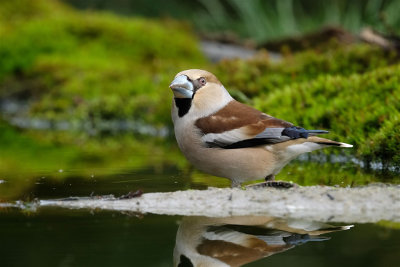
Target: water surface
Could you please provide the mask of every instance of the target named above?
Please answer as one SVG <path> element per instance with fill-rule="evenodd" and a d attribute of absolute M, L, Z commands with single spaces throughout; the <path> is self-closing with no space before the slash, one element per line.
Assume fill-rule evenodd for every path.
<path fill-rule="evenodd" d="M 36 210 L 28 209 L 4 208 L 0 209 L 0 229 L 1 243 L 0 256 L 2 260 L 2 266 L 172 266 L 176 236 L 180 223 L 187 219 L 177 216 L 145 215 L 132 213 L 97 210 L 74 210 L 47 207 Z M 17 200 L 30 201 L 37 199 L 50 199 L 74 196 L 98 196 L 111 194 L 118 196 L 140 189 L 146 192 L 165 192 L 192 188 L 205 189 L 209 183 L 219 186 L 229 185 L 224 179 L 212 178 L 197 172 L 178 169 L 171 167 L 160 170 L 152 169 L 93 169 L 92 173 L 78 169 L 63 170 L 2 173 L 0 188 L 3 204 Z M 397 266 L 400 259 L 400 231 L 397 224 L 356 224 L 352 229 L 322 235 L 331 239 L 318 242 L 308 242 L 247 264 L 246 266 L 372 266 Z M 317 164 L 319 169 L 326 172 L 322 177 L 339 177 L 343 180 L 338 186 L 350 186 L 361 182 L 359 177 L 367 178 L 364 181 L 382 181 L 383 173 L 367 172 L 354 166 L 298 162 L 290 165 L 281 172 L 284 179 L 298 179 L 303 171 L 314 170 Z M 318 184 L 318 180 L 303 178 L 300 182 Z M 394 173 L 392 181 L 396 181 L 397 177 Z M 336 180 L 329 178 L 334 185 Z"/>
<path fill-rule="evenodd" d="M 172 266 L 173 252 L 178 224 L 183 218 L 174 216 L 147 215 L 143 217 L 132 214 L 104 211 L 89 211 L 63 210 L 48 208 L 35 213 L 22 213 L 18 211 L 10 210 L 2 211 L 0 219 L 0 234 L 2 238 L 0 254 L 2 261 L 2 266 Z M 400 231 L 371 224 L 363 224 L 346 231 L 323 235 L 332 239 L 321 242 L 310 242 L 246 265 L 247 266 L 376 266 L 396 267 L 400 259 Z"/>

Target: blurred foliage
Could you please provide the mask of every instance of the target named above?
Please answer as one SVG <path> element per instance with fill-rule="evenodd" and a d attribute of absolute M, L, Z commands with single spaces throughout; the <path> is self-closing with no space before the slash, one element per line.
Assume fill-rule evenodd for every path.
<path fill-rule="evenodd" d="M 112 1 L 102 0 L 63 0 L 79 8 L 90 9 L 111 10 L 120 14 L 153 17 L 163 16 L 184 19 L 193 23 L 198 31 L 208 36 L 224 33 L 228 36 L 232 34 L 260 42 L 270 41 L 286 37 L 300 35 L 317 30 L 324 26 L 334 26 L 343 28 L 354 33 L 358 33 L 362 27 L 368 26 L 389 35 L 399 34 L 400 24 L 398 13 L 400 2 L 395 0 L 355 0 L 351 1 L 341 0 L 326 0 L 322 1 L 308 0 L 223 0 L 195 0 L 191 1 L 177 0 L 171 0 L 167 1 L 159 0 L 148 1 L 144 0 L 116 0 Z"/>
<path fill-rule="evenodd" d="M 3 32 L 0 47 L 0 56 L 2 60 L 0 67 L 0 78 L 2 82 L 0 90 L 0 96 L 6 96 L 17 91 L 21 95 L 28 95 L 37 98 L 31 110 L 33 115 L 38 114 L 48 119 L 72 118 L 85 121 L 97 119 L 124 118 L 134 118 L 153 122 L 166 121 L 169 116 L 165 111 L 169 106 L 170 92 L 167 88 L 171 78 L 180 70 L 194 66 L 203 66 L 206 62 L 198 49 L 197 40 L 191 33 L 188 26 L 169 20 L 160 21 L 136 18 L 123 18 L 105 13 L 78 12 L 68 9 L 63 9 L 61 4 L 55 1 L 28 1 L 20 0 L 13 4 L 0 5 L 0 14 L 4 14 L 0 22 Z M 25 14 L 24 2 L 28 2 L 29 13 Z"/>
<path fill-rule="evenodd" d="M 386 228 L 393 229 L 400 229 L 400 223 L 396 222 L 386 221 L 381 221 L 376 224 L 378 225 Z"/>
<path fill-rule="evenodd" d="M 196 15 L 194 22 L 201 31 L 208 32 L 233 32 L 244 38 L 249 38 L 258 42 L 263 42 L 306 33 L 320 29 L 323 26 L 338 26 L 354 33 L 358 33 L 362 27 L 370 26 L 378 30 L 387 34 L 399 34 L 400 24 L 400 20 L 397 11 L 400 7 L 400 2 L 395 0 L 355 0 L 351 1 L 341 0 L 327 0 L 323 1 L 305 0 L 271 0 L 267 1 L 259 0 L 246 0 L 248 1 L 234 0 L 229 1 L 221 0 L 200 0 L 206 9 L 206 11 L 199 10 L 199 14 Z"/>
<path fill-rule="evenodd" d="M 37 117 L 51 121 L 69 121 L 71 126 L 84 123 L 94 124 L 99 121 L 118 119 L 145 121 L 154 125 L 170 121 L 169 113 L 171 93 L 168 87 L 171 78 L 182 69 L 207 63 L 198 49 L 196 37 L 192 33 L 189 26 L 172 20 L 154 20 L 135 18 L 123 18 L 107 13 L 78 12 L 57 1 L 37 0 L 0 1 L 0 100 L 21 99 L 27 103 L 28 114 L 21 114 L 31 119 Z M 128 167 L 134 169 L 150 169 L 156 173 L 171 167 L 182 167 L 186 163 L 175 144 L 156 137 L 146 137 L 125 133 L 114 136 L 100 134 L 95 137 L 88 132 L 76 131 L 48 131 L 18 130 L 0 120 L 0 180 L 5 180 L 0 193 L 3 197 L 17 196 L 31 185 L 23 181 L 35 180 L 38 172 L 57 172 L 63 170 L 79 169 L 79 176 L 88 177 L 93 173 L 106 175 Z M 63 179 L 69 176 L 60 174 L 55 177 Z"/>
<path fill-rule="evenodd" d="M 138 168 L 151 168 L 156 171 L 160 171 L 169 166 L 180 167 L 184 166 L 185 162 L 178 149 L 173 143 L 157 138 L 144 137 L 135 136 L 134 138 L 127 134 L 121 134 L 117 136 L 107 136 L 92 138 L 85 134 L 72 134 L 68 132 L 58 131 L 51 132 L 33 131 L 20 131 L 0 121 L 0 139 L 1 149 L 0 174 L 11 174 L 21 172 L 21 165 L 24 167 L 23 172 L 36 171 L 49 171 L 68 170 L 76 168 L 82 168 L 81 174 L 89 176 L 94 168 L 101 166 L 108 166 L 101 172 L 106 175 L 108 170 L 112 173 L 113 169 L 122 169 L 128 166 L 133 169 Z"/>
<path fill-rule="evenodd" d="M 172 17 L 181 19 L 193 17 L 194 13 L 201 7 L 199 0 L 185 1 L 187 0 L 155 0 L 151 1 L 145 0 L 115 0 L 111 1 L 105 0 L 61 0 L 79 9 L 102 10 L 108 10 L 123 15 L 153 17 Z"/>
<path fill-rule="evenodd" d="M 307 50 L 296 54 L 289 53 L 285 55 L 282 61 L 277 63 L 271 62 L 268 53 L 262 52 L 252 59 L 244 61 L 239 59 L 233 60 L 226 60 L 217 65 L 216 72 L 217 75 L 227 88 L 240 91 L 244 93 L 249 97 L 262 93 L 267 93 L 281 88 L 289 84 L 310 81 L 324 75 L 339 75 L 346 76 L 356 73 L 363 73 L 398 62 L 396 53 L 382 50 L 381 48 L 363 44 L 356 44 L 348 46 L 340 45 L 333 39 L 331 45 L 323 50 Z"/>
<path fill-rule="evenodd" d="M 119 172 L 132 173 L 141 173 L 135 179 L 143 179 L 144 174 L 149 173 L 158 177 L 169 169 L 181 169 L 186 167 L 187 163 L 174 143 L 157 138 L 146 137 L 145 139 L 127 134 L 121 134 L 117 136 L 106 136 L 93 138 L 84 133 L 75 133 L 59 131 L 21 131 L 9 126 L 0 120 L 0 144 L 1 148 L 0 157 L 0 200 L 11 199 L 21 199 L 30 200 L 30 194 L 28 190 L 32 188 L 32 183 L 43 182 L 40 178 L 46 178 L 46 183 L 50 179 L 64 181 L 69 178 L 83 177 L 88 179 L 92 177 L 117 176 Z M 137 188 L 143 188 L 143 183 L 139 184 L 135 183 L 133 188 L 123 189 L 128 191 Z M 161 191 L 162 188 L 154 189 L 163 182 L 155 182 L 151 191 Z M 171 178 L 167 176 L 165 183 L 172 183 Z M 126 174 L 128 180 L 134 177 Z M 74 195 L 77 191 L 70 193 Z"/>

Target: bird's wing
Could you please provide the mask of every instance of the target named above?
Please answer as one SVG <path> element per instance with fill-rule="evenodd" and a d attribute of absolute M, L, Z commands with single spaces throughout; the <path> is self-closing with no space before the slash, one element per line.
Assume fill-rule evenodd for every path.
<path fill-rule="evenodd" d="M 256 236 L 251 235 L 232 230 L 223 226 L 212 226 L 204 233 L 201 242 L 196 248 L 196 249 L 200 254 L 212 257 L 224 262 L 230 266 L 241 266 L 244 264 L 254 261 L 263 257 L 267 257 L 277 253 L 284 251 L 294 246 L 283 241 L 279 244 L 274 244 L 270 245 Z"/>
<path fill-rule="evenodd" d="M 195 124 L 203 134 L 202 141 L 212 147 L 233 148 L 239 148 L 283 142 L 288 140 L 302 137 L 307 138 L 309 134 L 323 133 L 326 131 L 309 131 L 299 127 L 295 127 L 292 123 L 272 117 L 253 108 L 233 100 L 221 110 L 209 116 L 198 119 Z"/>

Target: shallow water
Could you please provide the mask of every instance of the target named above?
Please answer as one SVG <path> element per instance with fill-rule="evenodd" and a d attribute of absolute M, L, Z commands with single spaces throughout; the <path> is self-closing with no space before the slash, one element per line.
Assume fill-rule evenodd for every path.
<path fill-rule="evenodd" d="M 176 241 L 176 235 L 181 222 L 189 219 L 178 216 L 146 215 L 124 212 L 97 210 L 73 210 L 51 207 L 36 209 L 0 208 L 0 231 L 1 241 L 0 256 L 2 260 L 2 266 L 173 266 L 173 252 Z M 149 169 L 93 169 L 91 173 L 81 169 L 1 173 L 0 194 L 3 203 L 11 203 L 15 200 L 31 201 L 35 199 L 50 199 L 74 196 L 96 196 L 112 194 L 118 196 L 140 189 L 146 192 L 165 192 L 192 188 L 205 189 L 210 183 L 216 186 L 227 186 L 226 180 L 216 180 L 195 172 L 190 173 L 172 168 L 165 168 L 161 170 Z M 309 242 L 267 257 L 263 256 L 253 262 L 248 262 L 246 266 L 367 266 L 397 266 L 400 259 L 400 230 L 394 229 L 399 226 L 395 224 L 356 224 L 352 229 L 322 235 L 332 239 L 318 242 Z M 325 172 L 328 164 L 332 167 L 329 175 L 341 177 L 346 183 L 340 185 L 347 186 L 358 181 L 357 176 L 367 177 L 366 181 L 383 181 L 381 173 L 368 173 L 355 167 L 347 167 L 340 165 L 317 163 Z M 284 179 L 297 179 L 293 172 L 311 169 L 315 169 L 314 163 L 297 162 L 283 172 Z M 218 227 L 236 223 L 223 222 L 216 225 Z M 398 181 L 397 175 L 393 175 L 390 181 Z M 307 183 L 307 179 L 303 177 L 303 182 Z"/>
<path fill-rule="evenodd" d="M 2 261 L 2 266 L 172 266 L 173 252 L 178 224 L 183 218 L 174 216 L 147 215 L 143 217 L 130 214 L 122 214 L 118 212 L 63 210 L 48 208 L 32 214 L 26 214 L 12 210 L 2 211 L 0 221 L 0 234 L 2 238 L 0 254 Z M 371 224 L 357 225 L 350 230 L 323 235 L 332 239 L 319 242 L 310 242 L 246 265 L 247 266 L 363 266 L 397 266 L 400 259 L 400 231 Z"/>
<path fill-rule="evenodd" d="M 189 189 L 205 189 L 209 187 L 228 187 L 230 183 L 228 179 L 216 177 L 201 173 L 193 169 L 178 169 L 167 165 L 160 168 L 141 167 L 131 168 L 87 168 L 59 169 L 55 167 L 51 170 L 15 170 L 11 172 L 0 172 L 0 202 L 16 200 L 29 201 L 36 199 L 60 198 L 74 196 L 112 195 L 119 196 L 139 189 L 145 192 L 164 192 Z M 379 171 L 369 171 L 360 167 L 358 163 L 350 162 L 331 163 L 324 161 L 307 161 L 303 158 L 287 165 L 275 179 L 281 180 L 292 181 L 301 185 L 325 185 L 347 187 L 365 185 L 371 183 L 385 183 L 400 184 L 400 176 L 398 172 Z"/>

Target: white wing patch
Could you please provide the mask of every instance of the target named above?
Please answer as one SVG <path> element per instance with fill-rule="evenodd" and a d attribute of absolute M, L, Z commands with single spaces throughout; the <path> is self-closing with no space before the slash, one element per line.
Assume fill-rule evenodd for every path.
<path fill-rule="evenodd" d="M 323 145 L 317 143 L 311 142 L 304 142 L 304 143 L 292 145 L 287 147 L 286 152 L 292 155 L 299 155 L 304 153 L 311 152 L 315 150 L 320 149 Z"/>
<path fill-rule="evenodd" d="M 227 145 L 238 142 L 244 140 L 252 138 L 254 136 L 250 136 L 246 134 L 245 133 L 243 128 L 244 127 L 232 130 L 221 133 L 209 133 L 205 135 L 202 137 L 202 141 L 206 143 L 215 143 L 216 145 L 220 145 L 222 146 Z"/>
<path fill-rule="evenodd" d="M 215 231 L 209 232 L 204 232 L 203 237 L 209 240 L 219 240 L 228 242 L 243 246 L 247 243 L 246 242 L 250 236 L 247 234 L 231 230 L 224 230 L 226 231 L 222 231 L 214 232 Z"/>
<path fill-rule="evenodd" d="M 266 139 L 266 142 L 271 143 L 277 143 L 289 140 L 290 138 L 286 136 L 282 136 L 281 133 L 284 128 L 267 128 L 262 132 L 256 135 L 251 135 L 247 134 L 246 127 L 242 127 L 240 128 L 220 133 L 209 133 L 202 136 L 201 138 L 204 143 L 210 144 L 214 144 L 221 147 L 236 143 L 242 141 L 255 138 Z"/>

